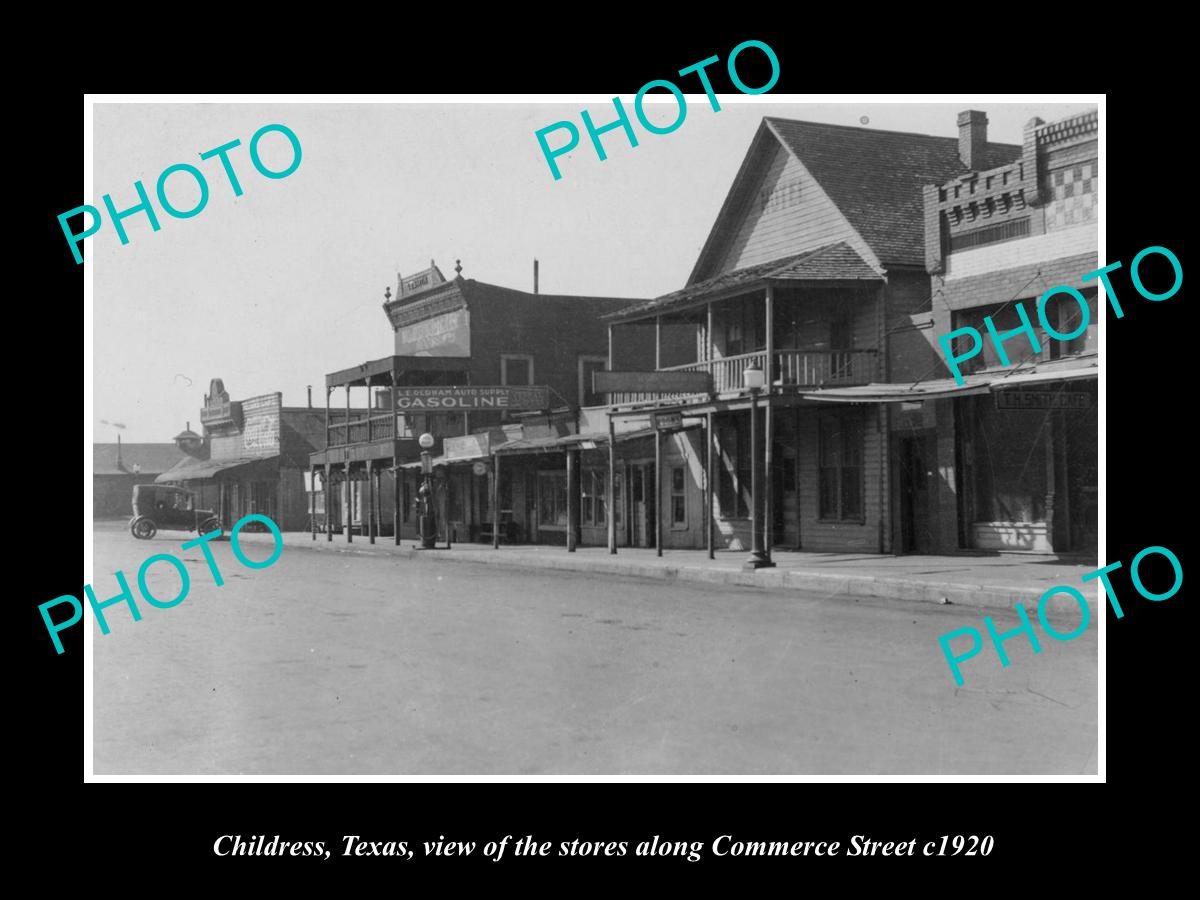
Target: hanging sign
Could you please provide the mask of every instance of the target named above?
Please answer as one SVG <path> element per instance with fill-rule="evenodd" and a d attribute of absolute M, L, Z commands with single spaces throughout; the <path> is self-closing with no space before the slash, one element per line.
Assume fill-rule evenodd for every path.
<path fill-rule="evenodd" d="M 396 409 L 429 412 L 445 411 L 450 412 L 496 409 L 519 410 L 533 410 L 548 409 L 550 405 L 549 389 L 545 387 L 480 386 L 452 387 L 431 387 L 394 387 Z"/>

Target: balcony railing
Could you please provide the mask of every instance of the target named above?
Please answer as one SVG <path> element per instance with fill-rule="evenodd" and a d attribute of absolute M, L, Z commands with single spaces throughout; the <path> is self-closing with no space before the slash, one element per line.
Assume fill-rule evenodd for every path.
<path fill-rule="evenodd" d="M 775 352 L 770 381 L 774 385 L 808 387 L 863 385 L 875 380 L 877 372 L 877 351 L 873 349 L 830 351 L 784 350 Z M 765 369 L 767 353 L 761 351 L 702 362 L 663 368 L 670 371 L 709 371 L 712 375 L 712 389 L 716 394 L 743 390 L 743 372 L 753 363 Z M 675 399 L 698 395 L 681 393 L 667 394 L 636 392 L 612 393 L 609 404 L 624 404 Z"/>
<path fill-rule="evenodd" d="M 331 410 L 327 438 L 327 446 L 331 447 L 393 439 L 395 435 L 395 414 L 391 412 L 367 417 L 361 416 L 354 416 L 347 421 L 345 413 L 337 413 Z"/>
<path fill-rule="evenodd" d="M 826 351 L 819 352 L 787 350 L 775 353 L 775 366 L 772 376 L 772 383 L 810 387 L 863 385 L 875 380 L 877 372 L 877 351 L 873 349 Z"/>

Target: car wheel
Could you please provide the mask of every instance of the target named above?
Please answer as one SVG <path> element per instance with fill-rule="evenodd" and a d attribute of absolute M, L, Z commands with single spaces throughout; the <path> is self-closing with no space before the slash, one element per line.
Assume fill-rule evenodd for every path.
<path fill-rule="evenodd" d="M 157 532 L 157 528 L 154 522 L 148 518 L 144 517 L 137 517 L 131 524 L 131 532 L 135 538 L 143 540 L 148 540 L 153 538 Z"/>
<path fill-rule="evenodd" d="M 204 521 L 199 528 L 199 535 L 206 535 L 215 531 L 220 535 L 222 531 L 220 521 L 214 517 Z"/>

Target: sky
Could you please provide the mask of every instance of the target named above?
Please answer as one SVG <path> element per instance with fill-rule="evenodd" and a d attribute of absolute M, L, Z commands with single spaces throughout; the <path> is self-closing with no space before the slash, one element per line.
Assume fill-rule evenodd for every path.
<path fill-rule="evenodd" d="M 988 113 L 990 141 L 1020 143 L 1025 122 L 1036 115 L 1048 122 L 1094 107 L 1093 103 L 789 103 L 774 98 L 719 95 L 719 113 L 703 94 L 687 97 L 687 114 L 677 131 L 651 135 L 632 117 L 639 144 L 632 148 L 619 128 L 602 136 L 608 159 L 600 162 L 581 123 L 580 109 L 588 109 L 598 127 L 616 117 L 610 99 L 541 103 L 96 103 L 93 108 L 93 190 L 82 202 L 101 208 L 107 193 L 118 211 L 137 204 L 134 181 L 142 180 L 160 219 L 157 233 L 142 212 L 122 220 L 130 242 L 123 246 L 108 218 L 84 247 L 93 273 L 93 440 L 166 443 L 188 423 L 200 433 L 199 412 L 211 378 L 222 378 L 234 401 L 281 390 L 285 405 L 305 405 L 307 385 L 313 385 L 314 405 L 323 405 L 324 374 L 392 353 L 393 334 L 382 308 L 385 288 L 435 262 L 449 279 L 460 259 L 463 277 L 531 291 L 533 258 L 540 260 L 540 292 L 641 299 L 683 288 L 762 117 L 773 116 L 954 137 L 957 111 L 971 107 Z M 153 195 L 161 171 L 185 161 L 202 170 L 209 186 L 208 204 L 191 219 L 170 218 Z M 287 178 L 269 179 L 256 172 L 247 153 L 251 136 L 265 124 L 288 125 L 302 144 L 301 165 Z M 572 120 L 582 133 L 579 147 L 557 159 L 563 178 L 553 179 L 534 132 L 561 120 Z M 286 138 L 272 132 L 259 145 L 264 166 L 282 171 L 292 159 Z M 244 192 L 236 198 L 217 158 L 201 161 L 198 154 L 236 139 L 242 144 L 228 153 Z M 167 197 L 180 210 L 194 207 L 200 192 L 187 174 L 168 179 Z M 674 100 L 647 106 L 651 120 L 666 126 L 678 115 Z M 566 138 L 561 130 L 548 137 L 553 147 Z"/>

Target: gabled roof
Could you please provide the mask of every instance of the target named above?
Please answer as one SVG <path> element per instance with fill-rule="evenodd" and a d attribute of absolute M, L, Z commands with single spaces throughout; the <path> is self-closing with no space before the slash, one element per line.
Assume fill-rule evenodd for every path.
<path fill-rule="evenodd" d="M 804 166 L 883 264 L 924 265 L 924 184 L 940 184 L 969 170 L 959 157 L 958 138 L 764 117 L 689 280 L 698 279 L 724 248 L 731 220 L 741 212 L 740 191 L 745 190 L 765 147 L 771 146 L 770 135 Z M 1020 145 L 987 143 L 981 168 L 994 168 L 1008 163 L 1021 156 Z"/>
<path fill-rule="evenodd" d="M 118 443 L 93 443 L 93 475 L 150 474 L 158 474 L 168 470 L 187 457 L 172 443 L 123 443 L 119 445 L 121 466 L 118 466 Z"/>
<path fill-rule="evenodd" d="M 693 283 L 679 290 L 605 316 L 609 320 L 624 320 L 652 313 L 656 315 L 705 303 L 710 299 L 735 293 L 742 288 L 749 289 L 767 282 L 808 281 L 824 282 L 865 281 L 882 281 L 882 277 L 845 242 L 838 242 L 787 257 L 726 272 L 703 281 Z"/>

